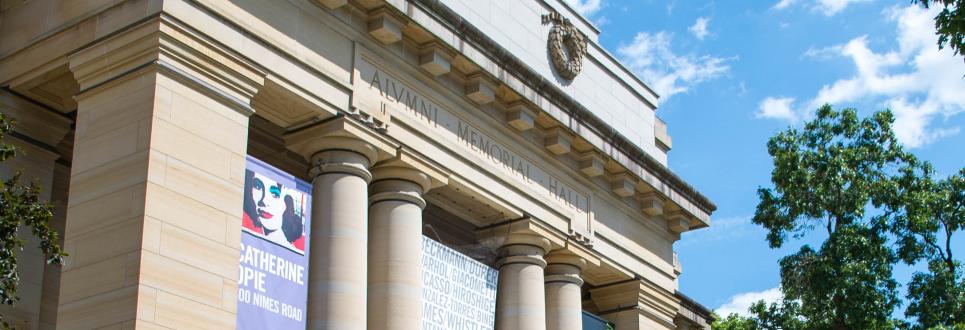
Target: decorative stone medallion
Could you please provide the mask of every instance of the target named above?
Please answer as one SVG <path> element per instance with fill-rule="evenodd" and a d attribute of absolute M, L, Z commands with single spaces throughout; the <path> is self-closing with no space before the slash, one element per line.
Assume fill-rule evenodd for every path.
<path fill-rule="evenodd" d="M 553 25 L 549 32 L 548 39 L 548 51 L 557 73 L 566 80 L 571 80 L 579 74 L 582 68 L 582 62 L 587 50 L 587 44 L 585 36 L 567 19 L 562 17 L 558 12 L 554 12 L 542 16 L 542 24 L 545 25 L 552 23 Z"/>

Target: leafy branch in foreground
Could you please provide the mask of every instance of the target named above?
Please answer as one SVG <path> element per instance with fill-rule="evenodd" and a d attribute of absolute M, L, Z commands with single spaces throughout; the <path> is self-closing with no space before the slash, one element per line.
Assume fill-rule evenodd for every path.
<path fill-rule="evenodd" d="M 963 60 L 965 60 L 965 53 L 962 52 L 965 50 L 965 12 L 962 7 L 965 2 L 962 0 L 912 0 L 912 3 L 920 4 L 927 9 L 933 6 L 939 6 L 943 8 L 934 19 L 936 32 L 938 36 L 938 46 L 940 50 L 947 46 L 951 47 L 956 54 L 963 55 Z"/>
<path fill-rule="evenodd" d="M 17 286 L 20 278 L 17 267 L 17 261 L 18 251 L 22 251 L 25 243 L 18 233 L 22 228 L 29 228 L 32 234 L 39 239 L 39 247 L 47 257 L 47 263 L 54 264 L 61 264 L 66 255 L 57 244 L 58 234 L 49 227 L 49 223 L 52 217 L 51 204 L 39 200 L 39 190 L 34 184 L 24 185 L 20 183 L 21 175 L 18 171 L 8 179 L 0 181 L 0 303 L 7 305 L 14 305 L 19 299 L 17 292 Z M 0 162 L 8 160 L 15 156 L 18 151 L 15 146 L 0 142 Z M 4 115 L 0 113 L 0 141 L 11 131 L 11 121 Z M 11 328 L 6 320 L 0 314 L 0 327 Z"/>

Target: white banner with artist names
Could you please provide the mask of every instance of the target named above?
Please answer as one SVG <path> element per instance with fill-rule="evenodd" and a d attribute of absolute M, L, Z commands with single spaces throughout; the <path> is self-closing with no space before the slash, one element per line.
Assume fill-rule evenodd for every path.
<path fill-rule="evenodd" d="M 423 236 L 423 279 L 424 283 L 423 300 L 423 330 L 492 330 L 495 326 L 495 312 L 498 271 L 429 238 Z"/>

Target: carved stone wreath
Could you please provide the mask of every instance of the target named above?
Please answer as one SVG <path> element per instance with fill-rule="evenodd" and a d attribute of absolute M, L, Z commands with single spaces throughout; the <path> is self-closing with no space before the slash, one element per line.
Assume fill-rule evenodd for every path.
<path fill-rule="evenodd" d="M 542 15 L 542 21 L 543 25 L 552 23 L 553 27 L 550 30 L 548 37 L 548 51 L 555 68 L 560 76 L 567 80 L 571 80 L 577 76 L 582 70 L 582 62 L 587 50 L 587 44 L 585 36 L 580 32 L 570 23 L 569 19 L 564 18 L 558 13 L 554 12 L 547 15 Z"/>

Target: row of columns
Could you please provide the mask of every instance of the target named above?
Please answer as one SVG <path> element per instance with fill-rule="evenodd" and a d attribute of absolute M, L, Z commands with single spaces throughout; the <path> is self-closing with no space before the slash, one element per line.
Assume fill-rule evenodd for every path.
<path fill-rule="evenodd" d="M 312 227 L 309 280 L 308 325 L 310 329 L 418 329 L 422 327 L 422 212 L 427 203 L 421 197 L 431 186 L 431 179 L 426 173 L 409 167 L 379 161 L 379 149 L 363 140 L 346 137 L 329 137 L 324 144 L 325 148 L 311 155 L 313 183 Z M 534 234 L 509 234 L 499 249 L 499 273 L 496 320 L 497 329 L 582 329 L 582 320 L 580 271 L 587 264 L 582 258 L 562 253 L 547 253 L 550 249 L 550 240 Z"/>
<path fill-rule="evenodd" d="M 532 234 L 510 234 L 506 241 L 499 250 L 500 258 L 497 262 L 499 277 L 497 296 L 496 329 L 534 329 L 577 330 L 582 329 L 582 283 L 581 272 L 586 266 L 585 259 L 567 252 L 556 251 L 546 254 L 551 244 L 546 238 Z"/>

